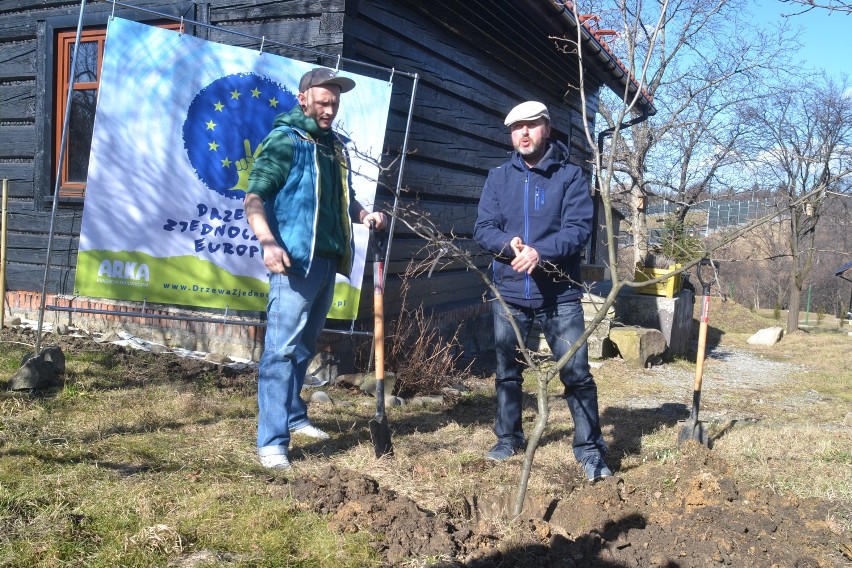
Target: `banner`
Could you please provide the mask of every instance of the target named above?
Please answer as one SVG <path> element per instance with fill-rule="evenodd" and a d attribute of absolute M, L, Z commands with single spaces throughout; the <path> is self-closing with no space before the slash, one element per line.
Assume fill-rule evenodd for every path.
<path fill-rule="evenodd" d="M 295 104 L 300 77 L 317 66 L 254 50 L 213 43 L 185 34 L 114 18 L 107 30 L 89 166 L 75 284 L 77 295 L 235 310 L 264 311 L 267 304 L 268 280 L 259 245 L 244 216 L 243 201 L 255 150 L 272 127 L 274 116 L 290 111 Z M 351 139 L 352 181 L 358 201 L 372 211 L 391 93 L 389 81 L 341 72 L 356 81 L 356 89 L 343 95 L 334 129 Z M 368 238 L 366 227 L 355 224 L 355 264 L 349 279 L 338 274 L 335 299 L 328 317 L 352 320 L 357 313 Z"/>

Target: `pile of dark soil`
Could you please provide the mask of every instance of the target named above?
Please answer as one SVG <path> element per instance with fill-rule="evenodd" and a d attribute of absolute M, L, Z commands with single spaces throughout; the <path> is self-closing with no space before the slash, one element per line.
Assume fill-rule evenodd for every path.
<path fill-rule="evenodd" d="M 370 531 L 376 547 L 391 566 L 413 559 L 440 558 L 433 566 L 481 568 L 490 567 L 649 567 L 684 568 L 709 566 L 820 567 L 849 566 L 852 552 L 824 522 L 832 512 L 826 504 L 779 497 L 769 491 L 740 487 L 725 461 L 703 446 L 689 442 L 677 460 L 642 467 L 645 471 L 632 473 L 629 485 L 616 476 L 593 484 L 567 480 L 568 494 L 556 500 L 530 496 L 526 513 L 514 521 L 513 542 L 500 541 L 495 528 L 507 520 L 493 515 L 511 509 L 508 499 L 476 495 L 457 511 L 428 512 L 409 499 L 384 488 L 371 478 L 331 466 L 321 476 L 293 480 L 292 496 L 306 507 L 330 516 L 330 525 L 341 532 Z"/>

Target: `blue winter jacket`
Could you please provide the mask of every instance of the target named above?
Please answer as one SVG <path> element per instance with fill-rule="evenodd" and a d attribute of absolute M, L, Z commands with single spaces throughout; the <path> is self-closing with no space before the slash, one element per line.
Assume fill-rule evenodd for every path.
<path fill-rule="evenodd" d="M 513 151 L 509 161 L 490 171 L 480 199 L 474 237 L 480 247 L 496 255 L 493 264 L 493 281 L 506 301 L 519 306 L 537 308 L 577 299 L 582 295 L 580 268 L 581 253 L 588 241 L 593 227 L 593 202 L 582 170 L 568 161 L 568 149 L 560 142 L 548 141 L 548 147 L 540 161 L 532 168 L 527 167 L 519 154 Z M 531 274 L 515 272 L 510 265 L 515 255 L 508 243 L 517 235 L 524 243 L 536 249 L 541 257 L 540 265 Z"/>

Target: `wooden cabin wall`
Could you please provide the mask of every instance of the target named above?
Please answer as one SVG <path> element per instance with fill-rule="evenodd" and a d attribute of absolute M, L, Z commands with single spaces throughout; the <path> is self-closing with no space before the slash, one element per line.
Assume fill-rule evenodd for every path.
<path fill-rule="evenodd" d="M 504 162 L 512 149 L 507 128 L 502 123 L 507 112 L 518 103 L 532 99 L 545 101 L 551 113 L 553 136 L 571 146 L 572 161 L 590 172 L 590 155 L 583 131 L 579 97 L 567 104 L 551 92 L 537 86 L 534 69 L 513 68 L 485 53 L 469 42 L 400 1 L 362 0 L 345 21 L 344 57 L 419 74 L 402 187 L 402 208 L 422 212 L 442 233 L 455 235 L 455 242 L 470 253 L 477 266 L 484 271 L 492 259 L 471 240 L 478 200 L 489 169 Z M 456 262 L 435 270 L 430 279 L 423 275 L 411 280 L 407 295 L 408 307 L 442 307 L 480 302 L 487 289 L 479 275 Z M 402 275 L 409 263 L 419 264 L 428 258 L 422 241 L 402 223 L 397 222 L 384 300 L 391 310 L 398 310 Z M 388 153 L 394 158 L 402 147 L 413 81 L 400 77 L 395 79 L 386 143 Z M 387 188 L 379 191 L 388 210 L 393 197 Z M 597 104 L 596 90 L 587 102 L 592 118 Z M 397 184 L 394 171 L 384 182 L 392 188 Z M 362 311 L 372 304 L 362 301 Z"/>
<path fill-rule="evenodd" d="M 4 0 L 0 9 L 0 164 L 0 179 L 9 179 L 7 227 L 6 290 L 41 291 L 49 241 L 55 170 L 53 136 L 58 121 L 54 115 L 53 77 L 54 34 L 57 29 L 76 30 L 81 1 L 57 0 Z M 187 19 L 217 26 L 222 29 L 211 30 L 201 26 L 186 31 L 216 42 L 255 48 L 259 47 L 258 41 L 227 32 L 233 31 L 337 55 L 342 47 L 344 0 L 228 1 L 194 2 L 190 0 L 172 1 L 128 0 L 132 5 L 178 18 L 182 15 Z M 73 295 L 73 290 L 82 211 L 82 199 L 62 199 L 58 204 L 54 221 L 50 263 L 46 291 L 50 294 Z M 111 14 L 128 19 L 147 21 L 158 17 L 135 9 L 89 1 L 84 12 L 84 26 L 105 24 Z M 266 44 L 266 51 L 308 61 L 318 61 L 318 57 L 301 50 Z"/>
<path fill-rule="evenodd" d="M 258 41 L 226 32 L 234 31 L 419 75 L 404 175 L 402 206 L 425 214 L 443 233 L 456 235 L 458 244 L 471 254 L 477 266 L 484 269 L 491 261 L 471 239 L 478 199 L 488 170 L 506 160 L 511 148 L 503 119 L 511 107 L 527 99 L 540 99 L 550 107 L 554 136 L 570 144 L 573 161 L 590 172 L 590 155 L 583 131 L 579 96 L 570 94 L 566 101 L 553 89 L 543 87 L 534 67 L 513 66 L 464 38 L 463 30 L 455 32 L 428 17 L 429 4 L 403 0 L 260 0 L 168 1 L 130 0 L 133 5 L 215 26 L 217 30 L 200 27 L 186 31 L 208 40 L 257 49 Z M 0 176 L 9 179 L 7 290 L 41 291 L 50 230 L 54 171 L 52 137 L 56 122 L 52 89 L 54 26 L 75 29 L 81 2 L 66 0 L 4 0 L 0 15 Z M 422 276 L 410 281 L 407 306 L 443 307 L 479 304 L 486 288 L 478 275 L 456 263 L 437 265 L 430 279 Z M 47 293 L 72 295 L 82 209 L 82 201 L 60 201 L 55 217 Z M 389 314 L 399 310 L 403 274 L 410 263 L 428 258 L 421 241 L 400 221 L 394 235 L 386 301 Z M 391 160 L 402 147 L 413 81 L 400 75 L 395 80 L 385 144 Z M 267 44 L 264 51 L 333 67 L 335 62 L 295 49 Z M 105 23 L 114 8 L 107 2 L 88 2 L 84 24 Z M 372 292 L 368 267 L 362 300 L 361 319 L 371 325 Z M 389 209 L 397 177 L 391 169 L 378 193 L 385 209 Z M 151 17 L 132 9 L 117 6 L 114 15 L 141 21 Z M 344 69 L 377 77 L 386 75 L 378 71 L 344 63 Z M 596 86 L 586 100 L 591 118 L 597 105 Z"/>

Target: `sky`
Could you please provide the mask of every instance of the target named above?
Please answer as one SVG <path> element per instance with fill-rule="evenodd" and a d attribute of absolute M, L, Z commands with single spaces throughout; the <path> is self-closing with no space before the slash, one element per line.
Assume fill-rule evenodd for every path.
<path fill-rule="evenodd" d="M 852 15 L 821 9 L 814 9 L 806 13 L 788 16 L 787 20 L 796 28 L 802 28 L 799 40 L 802 45 L 799 57 L 807 66 L 816 69 L 823 69 L 830 75 L 839 78 L 844 72 L 852 81 Z M 783 3 L 777 0 L 756 0 L 755 15 L 767 23 L 781 21 L 784 14 L 795 14 L 804 7 L 793 3 Z"/>

